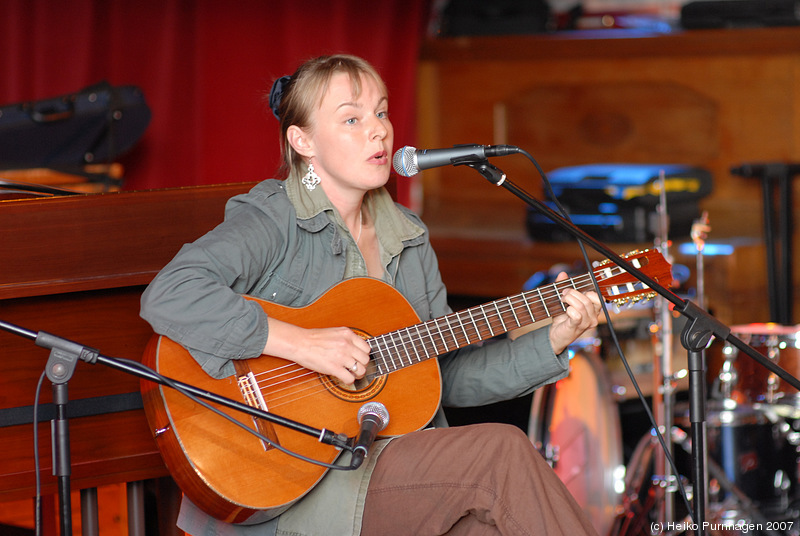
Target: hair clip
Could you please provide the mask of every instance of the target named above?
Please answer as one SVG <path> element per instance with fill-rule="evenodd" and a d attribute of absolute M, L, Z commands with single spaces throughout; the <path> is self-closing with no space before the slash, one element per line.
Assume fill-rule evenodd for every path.
<path fill-rule="evenodd" d="M 283 95 L 284 90 L 291 80 L 291 76 L 285 75 L 275 80 L 271 89 L 269 96 L 269 105 L 275 117 L 280 121 L 279 108 Z"/>

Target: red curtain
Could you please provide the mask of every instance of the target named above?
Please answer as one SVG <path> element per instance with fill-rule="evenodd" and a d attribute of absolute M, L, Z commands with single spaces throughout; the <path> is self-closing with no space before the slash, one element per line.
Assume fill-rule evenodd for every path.
<path fill-rule="evenodd" d="M 104 79 L 115 85 L 139 85 L 152 112 L 151 124 L 135 148 L 118 159 L 125 166 L 125 189 L 143 189 L 259 180 L 272 176 L 279 163 L 278 126 L 263 100 L 274 78 L 291 72 L 303 59 L 322 54 L 344 52 L 362 56 L 374 64 L 388 82 L 396 145 L 413 144 L 416 62 L 427 16 L 427 0 L 381 0 L 373 3 L 360 0 L 108 0 L 3 0 L 0 4 L 0 105 L 67 94 Z M 406 203 L 407 188 L 398 188 L 398 200 Z"/>

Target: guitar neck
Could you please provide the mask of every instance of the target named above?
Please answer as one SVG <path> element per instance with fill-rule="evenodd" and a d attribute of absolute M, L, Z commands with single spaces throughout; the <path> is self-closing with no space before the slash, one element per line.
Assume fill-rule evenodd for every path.
<path fill-rule="evenodd" d="M 568 279 L 474 307 L 372 338 L 367 340 L 371 347 L 371 356 L 376 366 L 378 375 L 382 375 L 452 351 L 564 313 L 567 308 L 560 297 L 565 288 L 574 288 L 580 291 L 591 290 L 593 286 L 590 273 L 572 279 Z"/>
<path fill-rule="evenodd" d="M 604 261 L 588 273 L 448 315 L 368 339 L 371 349 L 371 355 L 377 371 L 377 377 L 466 346 L 564 313 L 567 308 L 560 298 L 564 290 L 570 288 L 583 292 L 595 289 L 592 275 L 596 279 L 602 299 L 620 305 L 650 298 L 656 294 L 645 284 L 609 261 Z M 660 284 L 671 282 L 671 267 L 657 250 L 633 251 L 623 257 L 626 262 Z"/>

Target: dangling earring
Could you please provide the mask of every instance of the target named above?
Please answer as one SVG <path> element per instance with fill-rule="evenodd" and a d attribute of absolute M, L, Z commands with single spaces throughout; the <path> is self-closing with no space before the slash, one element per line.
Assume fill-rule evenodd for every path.
<path fill-rule="evenodd" d="M 316 187 L 321 182 L 321 178 L 316 173 L 314 169 L 313 163 L 309 162 L 308 166 L 308 170 L 306 174 L 302 177 L 301 182 L 309 191 L 313 191 Z"/>

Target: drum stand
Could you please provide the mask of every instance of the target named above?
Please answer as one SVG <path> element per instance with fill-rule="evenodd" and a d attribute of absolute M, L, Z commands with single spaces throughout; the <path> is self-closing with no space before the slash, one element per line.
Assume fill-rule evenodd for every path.
<path fill-rule="evenodd" d="M 491 183 L 503 187 L 577 239 L 582 245 L 587 244 L 650 288 L 655 292 L 674 305 L 674 309 L 687 319 L 680 340 L 688 355 L 689 385 L 689 416 L 691 424 L 693 497 L 694 509 L 692 531 L 699 536 L 704 533 L 706 513 L 706 471 L 704 462 L 706 449 L 704 433 L 706 412 L 705 373 L 706 369 L 703 351 L 713 337 L 728 342 L 783 379 L 800 392 L 800 381 L 738 338 L 731 334 L 731 329 L 695 304 L 680 297 L 661 285 L 597 240 L 508 180 L 506 174 L 483 158 L 466 157 L 457 160 L 453 165 L 466 165 L 476 170 Z M 520 148 L 519 153 L 524 155 L 534 164 L 541 175 L 546 176 L 534 158 Z"/>
<path fill-rule="evenodd" d="M 656 364 L 653 369 L 653 383 L 652 404 L 657 426 L 662 433 L 668 436 L 673 427 L 674 405 L 674 381 L 672 361 L 672 317 L 665 301 L 661 297 L 656 298 L 657 323 L 658 327 L 657 336 L 660 342 L 660 351 L 654 353 Z M 655 470 L 654 479 L 660 479 L 663 500 L 658 503 L 658 518 L 669 524 L 675 521 L 674 493 L 677 489 L 676 483 L 680 475 L 673 474 L 667 458 L 673 458 L 672 441 L 667 440 L 665 449 L 656 451 L 654 458 Z M 669 254 L 668 223 L 666 196 L 666 190 L 663 186 L 664 180 L 663 172 L 660 177 L 661 188 L 659 204 L 657 210 L 659 221 L 660 241 L 656 245 L 666 260 L 671 261 Z"/>
<path fill-rule="evenodd" d="M 675 410 L 675 373 L 673 365 L 673 318 L 664 298 L 658 297 L 656 309 L 659 313 L 659 328 L 657 332 L 660 337 L 660 353 L 655 351 L 655 357 L 658 362 L 654 369 L 654 386 L 661 386 L 661 390 L 655 389 L 652 396 L 653 402 L 653 412 L 656 417 L 657 424 L 662 433 L 672 438 Z M 675 503 L 673 493 L 678 490 L 677 480 L 681 476 L 672 474 L 671 468 L 666 459 L 674 454 L 672 450 L 673 441 L 668 440 L 666 452 L 657 451 L 655 457 L 655 470 L 657 475 L 661 475 L 664 494 L 664 500 L 660 503 L 659 518 L 668 523 L 675 521 Z M 707 233 L 709 229 L 707 213 L 703 213 L 701 219 L 693 223 L 691 236 L 697 252 L 696 263 L 698 306 L 705 311 L 705 289 L 703 252 Z M 655 245 L 669 261 L 668 212 L 663 173 L 661 179 L 660 200 L 657 210 L 659 216 L 660 242 Z M 708 451 L 704 448 L 697 455 L 702 456 L 703 482 L 708 482 Z M 704 418 L 700 425 L 704 446 L 707 439 L 706 423 Z M 704 510 L 708 511 L 708 497 L 704 495 Z M 701 350 L 701 360 L 705 364 L 705 352 Z M 686 441 L 681 444 L 686 446 L 690 441 Z"/>

